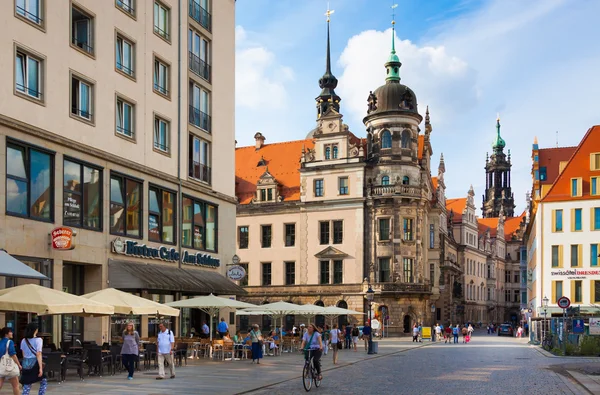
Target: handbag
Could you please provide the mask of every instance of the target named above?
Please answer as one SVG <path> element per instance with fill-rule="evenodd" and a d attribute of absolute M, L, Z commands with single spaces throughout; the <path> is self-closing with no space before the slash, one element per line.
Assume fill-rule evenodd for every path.
<path fill-rule="evenodd" d="M 6 349 L 4 355 L 0 359 L 0 377 L 11 378 L 19 376 L 20 371 L 17 365 L 9 354 L 8 349 L 9 351 L 9 345 L 12 340 L 8 340 L 6 344 Z"/>

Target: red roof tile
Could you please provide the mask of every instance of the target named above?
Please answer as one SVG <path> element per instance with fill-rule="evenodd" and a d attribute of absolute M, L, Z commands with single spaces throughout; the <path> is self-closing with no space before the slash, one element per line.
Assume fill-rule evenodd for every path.
<path fill-rule="evenodd" d="M 449 216 L 451 211 L 454 211 L 453 223 L 458 223 L 462 222 L 462 214 L 466 206 L 467 202 L 467 198 L 456 198 L 452 199 L 446 199 L 446 205 L 447 215 Z"/>
<path fill-rule="evenodd" d="M 509 217 L 505 219 L 504 228 L 505 238 L 508 242 L 512 239 L 512 235 L 519 229 L 521 224 L 523 220 L 526 216 L 526 210 L 521 215 L 516 217 Z"/>
<path fill-rule="evenodd" d="M 540 184 L 547 185 L 554 183 L 559 176 L 560 164 L 562 162 L 568 161 L 577 147 L 561 147 L 557 148 L 549 148 L 539 149 L 538 153 L 539 159 L 539 168 L 546 167 L 546 180 L 540 180 Z"/>
<path fill-rule="evenodd" d="M 432 182 L 434 191 L 437 190 L 438 186 L 438 178 L 436 177 L 432 177 Z"/>
<path fill-rule="evenodd" d="M 418 158 L 419 160 L 422 159 L 424 150 L 424 135 L 419 135 L 418 138 Z"/>
<path fill-rule="evenodd" d="M 562 173 L 558 177 L 542 201 L 546 202 L 551 201 L 559 201 L 582 200 L 598 199 L 600 197 L 591 195 L 590 186 L 590 177 L 595 176 L 600 176 L 600 170 L 591 171 L 590 154 L 600 152 L 600 126 L 592 126 L 588 131 L 576 149 Z M 582 182 L 582 192 L 581 196 L 571 196 L 571 178 L 581 178 Z"/>

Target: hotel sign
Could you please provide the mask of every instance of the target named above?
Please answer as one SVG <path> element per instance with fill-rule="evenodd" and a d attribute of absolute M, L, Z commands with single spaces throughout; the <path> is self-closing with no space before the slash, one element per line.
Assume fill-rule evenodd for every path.
<path fill-rule="evenodd" d="M 586 279 L 590 276 L 600 276 L 600 269 L 595 269 L 591 270 L 587 269 L 562 269 L 560 270 L 552 270 L 549 274 L 553 277 L 565 277 L 568 279 Z"/>
<path fill-rule="evenodd" d="M 167 262 L 181 262 L 182 264 L 215 268 L 220 267 L 220 259 L 214 257 L 203 253 L 184 250 L 181 255 L 175 248 L 162 246 L 157 248 L 148 246 L 144 244 L 140 244 L 136 241 L 130 240 L 124 240 L 118 238 L 112 241 L 112 251 L 118 254 L 134 257 L 161 260 Z"/>

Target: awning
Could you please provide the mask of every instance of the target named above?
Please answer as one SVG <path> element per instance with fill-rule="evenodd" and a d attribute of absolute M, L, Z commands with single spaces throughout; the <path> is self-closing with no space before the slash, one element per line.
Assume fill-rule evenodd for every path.
<path fill-rule="evenodd" d="M 27 265 L 21 262 L 13 257 L 4 250 L 0 250 L 0 276 L 12 277 L 25 278 L 37 279 L 42 280 L 49 280 L 49 278 L 33 269 Z"/>
<path fill-rule="evenodd" d="M 172 266 L 144 263 L 140 263 L 109 259 L 109 286 L 121 290 L 151 290 L 171 291 L 198 294 L 237 295 L 245 295 L 246 291 L 219 273 L 213 271 L 198 269 L 188 269 Z"/>

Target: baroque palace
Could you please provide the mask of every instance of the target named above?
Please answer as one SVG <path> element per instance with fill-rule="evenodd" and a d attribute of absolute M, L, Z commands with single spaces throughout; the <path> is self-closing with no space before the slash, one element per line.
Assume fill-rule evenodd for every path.
<path fill-rule="evenodd" d="M 428 108 L 424 118 L 418 110 L 416 95 L 409 87 L 400 83 L 400 61 L 395 51 L 393 29 L 391 52 L 385 66 L 387 72 L 384 84 L 368 94 L 366 115 L 363 120 L 367 137 L 359 139 L 344 123 L 340 108 L 341 99 L 335 92 L 338 82 L 331 69 L 328 19 L 327 32 L 326 71 L 319 80 L 320 94 L 316 97 L 317 124 L 304 140 L 265 144 L 266 137 L 260 132 L 255 134 L 255 146 L 236 148 L 237 254 L 248 275 L 239 283 L 248 293 L 244 299 L 258 304 L 283 300 L 301 304 L 334 305 L 368 313 L 365 293 L 370 286 L 375 292 L 372 314 L 384 322 L 388 333 L 408 333 L 414 323 L 500 321 L 511 318 L 508 311 L 514 311 L 515 321 L 519 315 L 518 297 L 505 297 L 504 275 L 513 264 L 519 253 L 509 255 L 507 246 L 514 239 L 519 247 L 522 217 L 511 218 L 514 207 L 510 186 L 510 161 L 499 146 L 486 167 L 489 181 L 484 204 L 485 220 L 475 217 L 474 193 L 472 187 L 466 198 L 445 201 L 445 162 L 441 154 L 436 178 L 431 176 L 432 128 Z M 299 318 L 287 316 L 285 327 L 300 323 Z M 355 321 L 360 317 L 339 317 L 339 324 Z M 240 329 L 247 327 L 249 318 L 242 317 Z M 262 327 L 272 325 L 268 317 L 263 317 Z M 510 282 L 521 283 L 515 275 Z M 323 317 L 317 317 L 317 323 L 323 324 Z M 424 120 L 424 131 L 419 127 Z"/>

